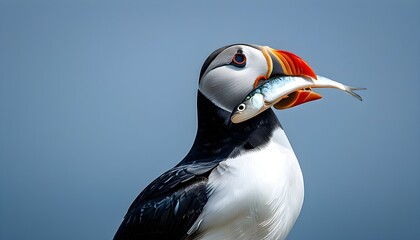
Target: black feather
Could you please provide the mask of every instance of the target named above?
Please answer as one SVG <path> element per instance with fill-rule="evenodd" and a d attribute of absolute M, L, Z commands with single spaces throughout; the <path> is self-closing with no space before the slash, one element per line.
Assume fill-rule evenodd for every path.
<path fill-rule="evenodd" d="M 196 138 L 191 149 L 184 159 L 173 168 L 166 172 L 156 179 L 143 190 L 131 205 L 123 221 L 115 235 L 114 240 L 165 239 L 186 239 L 188 231 L 200 215 L 209 197 L 208 178 L 212 170 L 222 161 L 230 157 L 234 157 L 246 151 L 253 151 L 262 147 L 268 143 L 274 129 L 281 127 L 274 113 L 269 109 L 253 118 L 239 124 L 233 124 L 230 120 L 230 113 L 219 108 L 198 92 L 197 106 L 198 112 L 198 128 Z"/>

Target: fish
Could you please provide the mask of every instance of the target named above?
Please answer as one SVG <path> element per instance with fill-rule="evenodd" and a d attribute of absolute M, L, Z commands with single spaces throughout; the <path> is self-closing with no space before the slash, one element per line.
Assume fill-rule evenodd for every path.
<path fill-rule="evenodd" d="M 362 102 L 362 97 L 354 91 L 357 90 L 365 90 L 366 88 L 351 87 L 322 76 L 317 75 L 317 79 L 303 76 L 280 76 L 269 79 L 263 84 L 256 88 L 247 95 L 240 104 L 235 107 L 230 118 L 233 123 L 240 123 L 249 119 L 255 116 L 276 104 L 282 100 L 288 97 L 288 95 L 298 90 L 310 90 L 310 88 L 335 88 L 346 92 Z"/>

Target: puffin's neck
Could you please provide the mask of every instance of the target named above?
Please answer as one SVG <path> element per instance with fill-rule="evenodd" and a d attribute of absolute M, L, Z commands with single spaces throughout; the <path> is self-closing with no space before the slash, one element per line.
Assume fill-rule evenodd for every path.
<path fill-rule="evenodd" d="M 194 162 L 199 162 L 220 161 L 230 156 L 234 156 L 238 154 L 242 151 L 247 151 L 262 147 L 268 143 L 272 135 L 273 131 L 281 126 L 273 111 L 269 109 L 251 119 L 238 124 L 233 124 L 230 120 L 231 113 L 224 110 L 218 107 L 209 100 L 198 90 L 197 101 L 198 127 L 196 137 L 193 145 L 190 151 L 184 159 L 178 165 Z"/>

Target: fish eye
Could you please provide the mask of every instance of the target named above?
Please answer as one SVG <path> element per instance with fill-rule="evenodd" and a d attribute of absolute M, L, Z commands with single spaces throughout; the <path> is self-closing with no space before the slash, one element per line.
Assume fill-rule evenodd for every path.
<path fill-rule="evenodd" d="M 244 111 L 246 109 L 246 105 L 243 103 L 241 104 L 237 107 L 238 112 L 239 111 Z"/>
<path fill-rule="evenodd" d="M 246 56 L 242 53 L 243 52 L 239 50 L 233 57 L 231 62 L 234 66 L 242 68 L 246 65 Z"/>

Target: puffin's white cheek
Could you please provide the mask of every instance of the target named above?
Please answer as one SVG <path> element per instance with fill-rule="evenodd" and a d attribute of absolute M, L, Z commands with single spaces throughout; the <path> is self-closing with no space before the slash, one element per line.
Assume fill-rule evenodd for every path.
<path fill-rule="evenodd" d="M 239 70 L 234 70 L 224 67 L 216 69 L 208 73 L 202 80 L 199 87 L 200 91 L 211 101 L 219 107 L 227 111 L 232 111 L 235 106 L 242 101 L 248 92 L 252 91 L 253 87 L 253 82 L 252 77 L 248 76 Z"/>
<path fill-rule="evenodd" d="M 249 92 L 253 90 L 255 80 L 261 76 L 266 76 L 268 70 L 268 66 L 264 56 L 259 50 L 253 48 L 245 47 L 242 49 L 247 58 L 247 64 L 243 67 L 238 67 L 230 65 L 227 65 L 215 68 L 206 73 L 201 79 L 199 87 L 200 91 L 211 101 L 219 107 L 227 111 L 231 112 L 235 106 L 239 104 Z"/>

